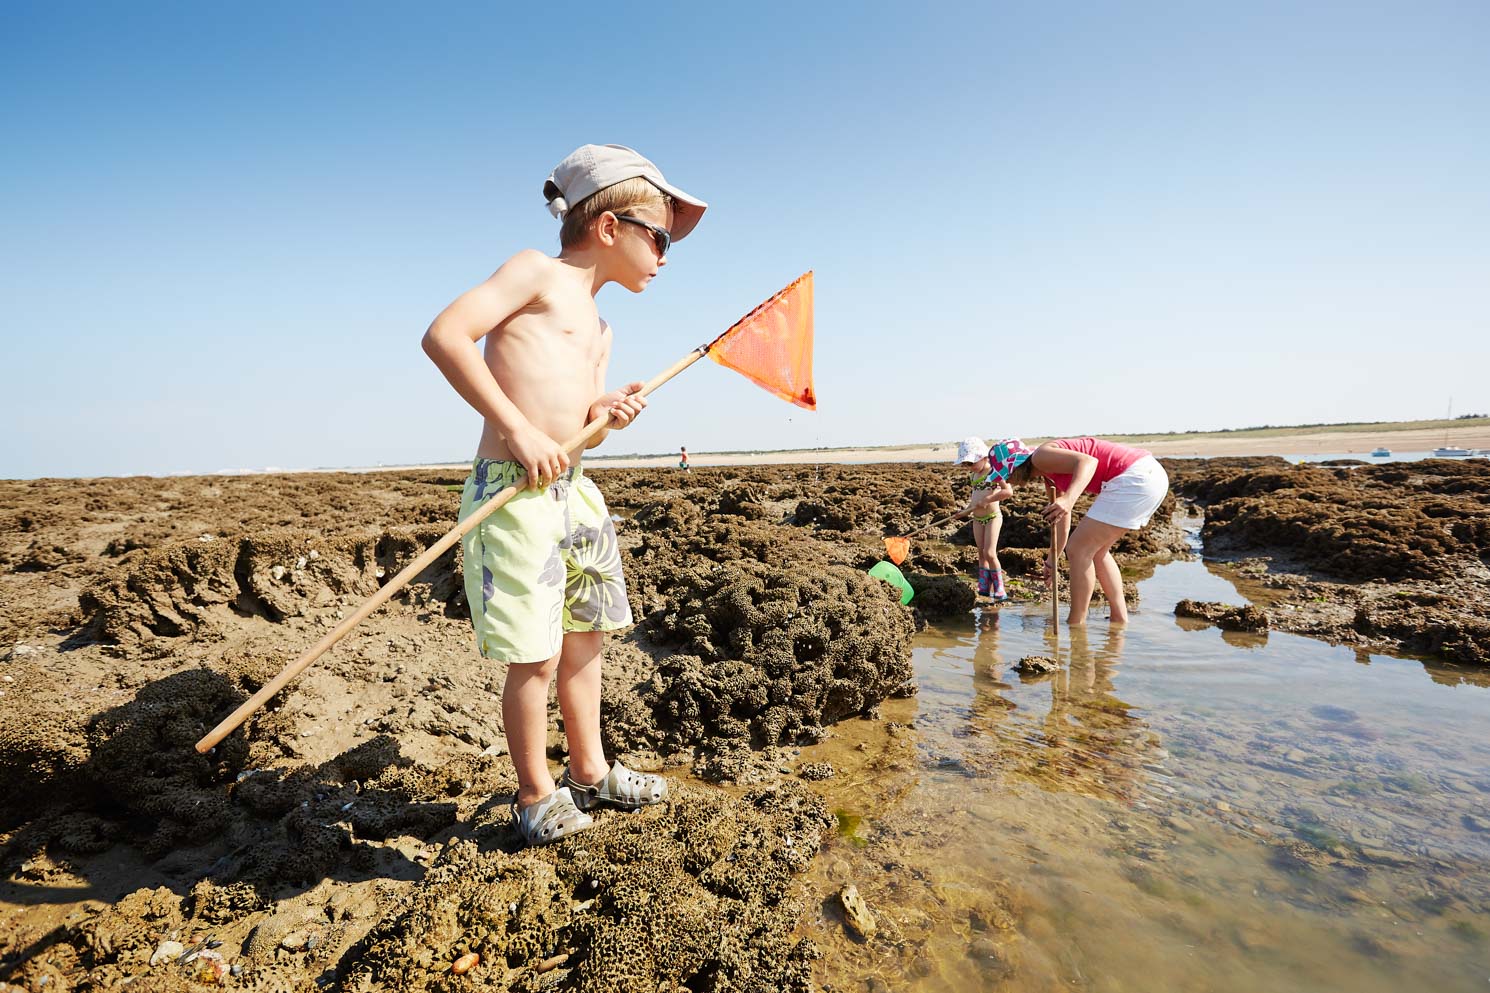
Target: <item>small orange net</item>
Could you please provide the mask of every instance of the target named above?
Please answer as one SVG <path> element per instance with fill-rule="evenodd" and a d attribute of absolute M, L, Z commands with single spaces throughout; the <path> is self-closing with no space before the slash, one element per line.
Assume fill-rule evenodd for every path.
<path fill-rule="evenodd" d="M 897 566 L 903 563 L 909 552 L 909 540 L 904 537 L 886 537 L 884 541 L 887 557 Z"/>
<path fill-rule="evenodd" d="M 811 411 L 817 408 L 812 381 L 813 323 L 813 273 L 809 271 L 744 317 L 708 347 L 708 355 L 721 365 L 734 370 L 781 398 Z"/>

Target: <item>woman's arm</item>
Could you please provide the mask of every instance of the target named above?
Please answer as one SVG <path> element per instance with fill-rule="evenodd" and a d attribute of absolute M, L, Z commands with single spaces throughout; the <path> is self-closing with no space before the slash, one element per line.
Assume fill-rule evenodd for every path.
<path fill-rule="evenodd" d="M 1094 457 L 1057 446 L 1054 442 L 1047 442 L 1035 450 L 1030 459 L 1035 470 L 1046 476 L 1057 475 L 1070 475 L 1070 482 L 1065 492 L 1056 496 L 1042 511 L 1042 515 L 1053 524 L 1062 524 L 1064 531 L 1069 532 L 1070 516 L 1075 503 L 1095 475 L 1098 463 Z"/>

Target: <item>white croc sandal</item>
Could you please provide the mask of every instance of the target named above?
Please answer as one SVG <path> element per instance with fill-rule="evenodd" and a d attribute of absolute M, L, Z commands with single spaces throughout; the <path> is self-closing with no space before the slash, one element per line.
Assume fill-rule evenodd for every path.
<path fill-rule="evenodd" d="M 569 789 L 561 785 L 555 792 L 544 798 L 519 810 L 515 802 L 510 806 L 514 826 L 526 844 L 532 846 L 548 844 L 591 827 L 593 823 L 592 818 L 577 807 Z"/>
<path fill-rule="evenodd" d="M 633 772 L 617 761 L 599 784 L 587 785 L 574 781 L 567 766 L 560 781 L 571 793 L 579 810 L 588 811 L 602 804 L 628 810 L 632 810 L 666 801 L 668 792 L 666 779 L 659 775 Z"/>

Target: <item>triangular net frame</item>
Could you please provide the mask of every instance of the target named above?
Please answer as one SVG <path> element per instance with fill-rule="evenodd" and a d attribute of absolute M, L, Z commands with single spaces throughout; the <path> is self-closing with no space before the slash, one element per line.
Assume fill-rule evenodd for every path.
<path fill-rule="evenodd" d="M 812 379 L 813 327 L 813 273 L 809 271 L 746 315 L 707 346 L 707 354 L 716 362 L 739 373 L 780 398 L 810 410 L 817 409 Z"/>

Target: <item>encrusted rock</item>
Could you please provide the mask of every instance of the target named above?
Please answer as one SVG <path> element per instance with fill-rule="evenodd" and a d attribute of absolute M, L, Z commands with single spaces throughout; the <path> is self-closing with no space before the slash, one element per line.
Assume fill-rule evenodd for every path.
<path fill-rule="evenodd" d="M 1022 674 L 1047 674 L 1058 670 L 1060 666 L 1057 660 L 1046 656 L 1033 655 L 1024 657 L 1014 664 L 1014 668 Z"/>
<path fill-rule="evenodd" d="M 839 900 L 845 915 L 845 922 L 853 932 L 866 941 L 873 939 L 878 930 L 876 919 L 859 893 L 855 885 L 851 883 L 844 885 L 839 894 Z"/>
<path fill-rule="evenodd" d="M 1250 604 L 1242 607 L 1212 602 L 1206 602 L 1183 599 L 1176 604 L 1174 611 L 1176 616 L 1201 619 L 1216 625 L 1224 630 L 1250 632 L 1267 632 L 1269 628 L 1267 615 L 1261 608 Z"/>

